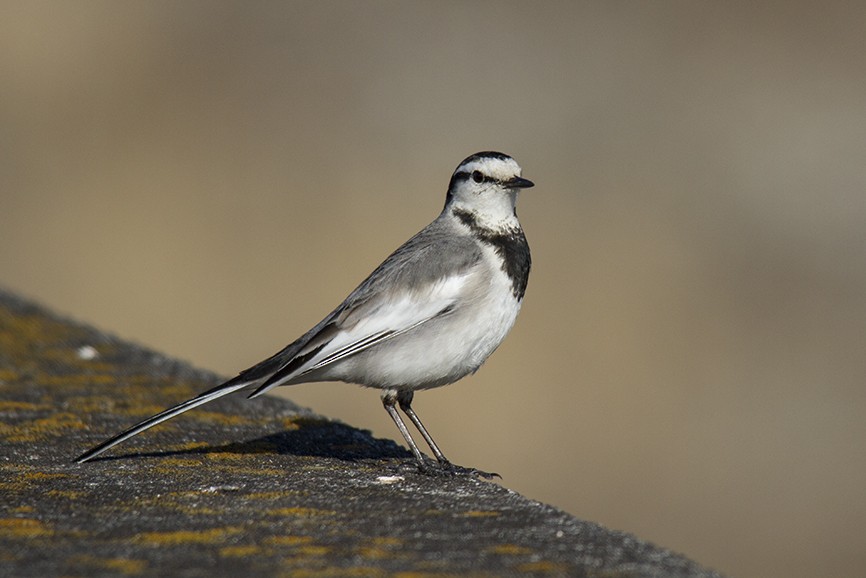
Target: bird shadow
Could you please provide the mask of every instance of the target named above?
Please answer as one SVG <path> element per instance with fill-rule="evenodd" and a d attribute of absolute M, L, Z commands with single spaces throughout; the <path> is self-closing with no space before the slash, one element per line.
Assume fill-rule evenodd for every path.
<path fill-rule="evenodd" d="M 391 440 L 376 438 L 367 430 L 361 430 L 342 423 L 316 417 L 300 417 L 292 420 L 296 428 L 279 432 L 248 440 L 210 446 L 151 452 L 134 452 L 112 456 L 100 456 L 92 461 L 110 461 L 128 459 L 138 457 L 173 457 L 218 454 L 233 454 L 240 455 L 263 454 L 330 458 L 350 462 L 356 462 L 360 460 L 397 458 L 412 458 L 412 454 Z"/>

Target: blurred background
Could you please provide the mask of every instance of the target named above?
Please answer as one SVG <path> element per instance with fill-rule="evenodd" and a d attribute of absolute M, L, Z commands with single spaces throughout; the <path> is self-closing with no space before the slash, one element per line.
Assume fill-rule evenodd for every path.
<path fill-rule="evenodd" d="M 510 337 L 479 373 L 453 386 L 419 394 L 415 406 L 454 462 L 501 473 L 502 484 L 578 516 L 642 536 L 736 577 L 860 576 L 866 563 L 866 120 L 866 3 L 798 2 L 727 3 L 659 2 L 520 3 L 3 1 L 0 5 L 0 284 L 112 332 L 229 376 L 269 355 L 316 323 L 390 252 L 439 213 L 450 174 L 462 158 L 481 149 L 500 150 L 514 156 L 537 186 L 521 195 L 519 214 L 533 250 L 533 271 L 522 313 Z M 312 384 L 281 391 L 296 402 L 384 437 L 399 438 L 374 392 L 345 384 Z"/>

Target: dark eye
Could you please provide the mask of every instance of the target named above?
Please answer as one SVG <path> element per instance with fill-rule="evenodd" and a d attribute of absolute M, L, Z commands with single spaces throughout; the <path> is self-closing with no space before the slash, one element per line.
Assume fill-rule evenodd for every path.
<path fill-rule="evenodd" d="M 484 181 L 484 177 L 482 173 L 481 172 L 476 170 L 472 172 L 471 176 L 475 183 L 480 183 Z"/>

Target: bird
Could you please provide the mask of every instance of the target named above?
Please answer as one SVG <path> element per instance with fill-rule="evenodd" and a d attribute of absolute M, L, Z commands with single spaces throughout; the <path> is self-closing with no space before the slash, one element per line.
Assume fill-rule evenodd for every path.
<path fill-rule="evenodd" d="M 411 451 L 421 473 L 454 475 L 466 471 L 489 476 L 496 475 L 452 464 L 441 451 L 412 407 L 414 392 L 447 385 L 477 371 L 510 332 L 523 302 L 531 266 L 530 250 L 515 209 L 520 191 L 534 186 L 513 158 L 500 152 L 484 151 L 465 158 L 451 175 L 443 210 L 433 221 L 387 257 L 339 306 L 303 335 L 272 356 L 240 372 L 236 377 L 151 417 L 110 438 L 74 459 L 78 464 L 89 461 L 118 444 L 177 415 L 240 390 L 252 390 L 248 397 L 253 399 L 278 386 L 325 381 L 342 381 L 381 390 L 381 401 Z M 417 429 L 435 457 L 435 462 L 420 451 L 398 411 L 398 407 Z"/>

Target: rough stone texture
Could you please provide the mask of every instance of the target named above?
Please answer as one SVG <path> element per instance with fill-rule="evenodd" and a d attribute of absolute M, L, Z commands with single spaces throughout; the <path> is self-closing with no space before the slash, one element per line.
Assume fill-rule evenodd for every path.
<path fill-rule="evenodd" d="M 71 460 L 84 450 L 137 421 L 213 385 L 219 377 L 55 315 L 11 294 L 0 293 L 0 576 L 239 576 L 243 575 L 334 576 L 437 576 L 556 575 L 601 577 L 624 576 L 720 576 L 687 559 L 631 536 L 580 520 L 493 483 L 469 477 L 433 478 L 416 473 L 409 453 L 392 442 L 372 438 L 369 433 L 312 414 L 288 402 L 271 398 L 248 401 L 241 394 L 192 411 L 127 442 L 95 461 L 77 466 Z"/>

